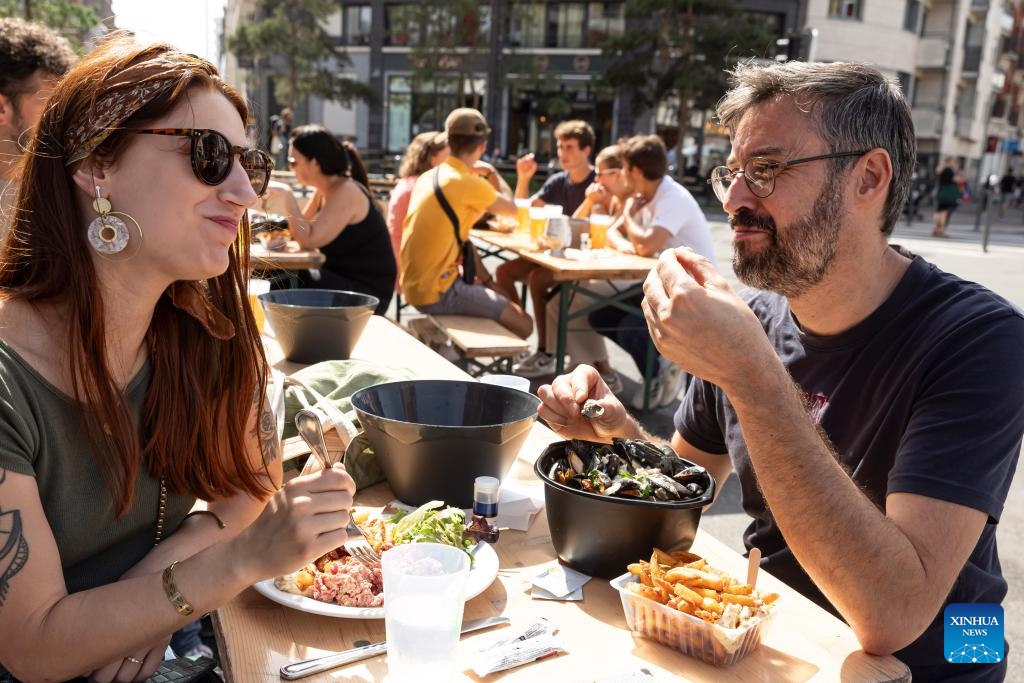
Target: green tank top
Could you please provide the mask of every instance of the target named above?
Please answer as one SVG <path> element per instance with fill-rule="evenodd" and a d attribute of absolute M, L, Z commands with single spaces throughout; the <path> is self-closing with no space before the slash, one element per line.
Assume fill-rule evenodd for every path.
<path fill-rule="evenodd" d="M 72 593 L 113 582 L 143 557 L 153 546 L 159 507 L 160 482 L 141 468 L 136 480 L 133 505 L 121 519 L 115 519 L 116 508 L 97 466 L 75 409 L 75 401 L 46 380 L 4 342 L 0 340 L 0 468 L 35 477 L 42 505 L 57 545 L 68 591 Z M 164 531 L 164 538 L 178 527 L 195 502 L 195 496 L 168 493 Z M 126 388 L 127 401 L 137 421 L 150 381 L 151 371 L 148 361 Z"/>

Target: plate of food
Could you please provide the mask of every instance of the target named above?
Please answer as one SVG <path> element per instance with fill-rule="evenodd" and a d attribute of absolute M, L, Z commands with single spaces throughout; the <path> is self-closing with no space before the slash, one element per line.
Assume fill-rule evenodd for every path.
<path fill-rule="evenodd" d="M 320 615 L 354 619 L 384 619 L 382 578 L 379 568 L 368 568 L 338 548 L 293 573 L 253 584 L 256 591 L 273 601 L 297 610 Z M 353 510 L 353 518 L 376 551 L 384 552 L 395 545 L 410 542 L 442 542 L 469 550 L 471 544 L 464 535 L 465 516 L 462 510 L 433 501 L 408 514 L 370 511 L 364 508 Z M 468 581 L 466 600 L 473 598 L 488 588 L 497 576 L 499 562 L 495 550 L 484 542 L 474 554 Z"/>

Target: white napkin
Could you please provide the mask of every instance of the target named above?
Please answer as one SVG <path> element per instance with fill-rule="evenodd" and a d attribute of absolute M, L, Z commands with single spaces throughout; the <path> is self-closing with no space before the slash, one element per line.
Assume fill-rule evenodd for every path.
<path fill-rule="evenodd" d="M 529 581 L 534 585 L 530 595 L 535 598 L 573 601 L 582 599 L 582 586 L 592 578 L 582 573 L 556 563 L 544 568 Z"/>
<path fill-rule="evenodd" d="M 507 482 L 501 486 L 499 494 L 498 515 L 496 519 L 496 525 L 500 528 L 508 528 L 513 530 L 524 531 L 528 530 L 534 515 L 543 508 L 544 496 L 542 485 L 538 482 L 536 486 L 519 482 Z"/>

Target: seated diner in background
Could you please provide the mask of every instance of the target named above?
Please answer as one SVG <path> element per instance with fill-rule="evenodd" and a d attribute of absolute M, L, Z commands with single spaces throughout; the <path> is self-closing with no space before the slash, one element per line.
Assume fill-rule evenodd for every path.
<path fill-rule="evenodd" d="M 383 315 L 387 310 L 394 292 L 397 275 L 397 268 L 384 218 L 368 188 L 368 176 L 360 155 L 351 143 L 339 140 L 322 125 L 310 124 L 292 130 L 289 145 L 289 162 L 298 182 L 313 188 L 313 194 L 301 209 L 289 185 L 275 181 L 270 182 L 268 194 L 283 210 L 288 219 L 290 235 L 304 248 L 319 248 L 326 258 L 325 264 L 315 271 L 299 271 L 301 287 L 361 292 L 379 298 L 376 314 Z"/>
<path fill-rule="evenodd" d="M 418 177 L 446 160 L 450 152 L 445 133 L 436 131 L 428 131 L 417 135 L 410 143 L 402 159 L 399 169 L 400 179 L 390 191 L 387 214 L 387 225 L 396 262 L 396 268 L 400 269 L 400 255 L 402 234 L 412 192 Z M 400 286 L 396 280 L 396 292 L 400 292 Z"/>
<path fill-rule="evenodd" d="M 668 175 L 668 161 L 664 143 L 656 135 L 631 137 L 623 143 L 623 176 L 629 196 L 624 205 L 620 220 L 609 232 L 608 241 L 616 250 L 653 258 L 664 250 L 686 246 L 715 263 L 714 248 L 709 226 L 698 203 L 685 188 Z M 630 354 L 643 377 L 649 361 L 654 374 L 649 384 L 648 407 L 658 408 L 673 403 L 682 387 L 683 375 L 675 365 L 659 357 L 648 359 L 650 337 L 642 317 L 614 306 L 608 306 L 590 311 L 586 320 L 592 328 L 609 337 Z M 638 309 L 644 293 L 638 282 L 624 302 Z M 632 397 L 631 406 L 638 410 L 643 409 L 645 388 Z M 557 320 L 558 310 L 554 304 L 548 303 L 548 318 Z M 597 334 L 579 331 L 575 334 Z"/>
<path fill-rule="evenodd" d="M 493 279 L 483 266 L 476 250 L 472 249 L 475 273 L 474 282 L 466 282 L 460 271 L 464 244 L 469 240 L 471 227 L 485 212 L 513 216 L 516 211 L 508 185 L 491 165 L 480 160 L 487 146 L 490 129 L 483 115 L 474 109 L 461 108 L 451 111 L 446 120 L 445 129 L 451 154 L 444 162 L 419 177 L 413 191 L 403 233 L 401 253 L 401 289 L 407 302 L 425 314 L 460 314 L 494 319 L 523 339 L 530 337 L 534 322 L 523 309 L 495 289 Z M 450 211 L 445 211 L 442 198 Z"/>
<path fill-rule="evenodd" d="M 533 354 L 514 366 L 514 373 L 524 377 L 533 378 L 554 375 L 556 364 L 554 352 L 557 345 L 558 318 L 560 311 L 557 290 L 551 291 L 555 284 L 553 271 L 535 266 L 529 273 L 528 283 L 531 294 L 537 293 L 533 303 L 547 314 L 537 316 L 538 348 Z M 613 241 L 608 236 L 618 229 L 622 208 L 629 195 L 622 171 L 622 145 L 612 145 L 601 150 L 596 159 L 596 179 L 586 190 L 586 196 L 574 215 L 588 217 L 598 208 L 606 212 L 612 220 L 605 237 L 607 248 L 615 248 Z M 577 331 L 578 326 L 575 322 L 566 333 L 566 350 L 574 366 L 582 363 L 593 364 L 613 393 L 620 393 L 624 387 L 621 379 L 611 366 L 606 343 L 603 337 L 590 331 Z M 611 295 L 615 293 L 615 286 L 605 281 L 592 281 L 587 283 L 587 289 Z M 581 295 L 574 298 L 570 305 L 571 312 L 594 303 L 591 298 Z M 499 280 L 503 268 L 498 267 Z"/>
<path fill-rule="evenodd" d="M 533 153 L 522 155 L 516 162 L 517 176 L 515 197 L 520 200 L 529 199 L 533 206 L 557 205 L 564 215 L 573 216 L 585 198 L 585 193 L 596 180 L 594 167 L 589 163 L 595 140 L 595 134 L 590 124 L 581 120 L 567 120 L 557 125 L 554 131 L 557 157 L 562 170 L 550 175 L 538 192 L 530 196 L 528 187 L 538 167 Z M 542 314 L 553 280 L 550 272 L 526 259 L 519 257 L 501 264 L 495 269 L 496 288 L 515 303 L 523 305 L 516 290 L 516 282 L 526 282 L 537 323 L 538 349 L 515 366 L 515 373 L 525 377 L 536 377 L 554 373 L 554 363 L 547 344 L 546 322 Z M 588 361 L 597 361 L 602 354 L 587 354 Z"/>
<path fill-rule="evenodd" d="M 285 573 L 344 543 L 355 485 L 340 466 L 282 484 L 282 460 L 273 417 L 263 397 L 269 369 L 246 293 L 248 250 L 246 211 L 265 190 L 273 163 L 263 151 L 245 147 L 248 112 L 239 92 L 221 80 L 213 64 L 165 45 L 139 46 L 129 35 L 113 34 L 73 68 L 56 87 L 27 150 L 14 218 L 0 255 L 0 409 L 0 680 L 143 681 L 157 669 L 172 633 L 228 601 L 255 582 Z"/>
<path fill-rule="evenodd" d="M 1000 603 L 1008 592 L 996 549 L 996 530 L 1021 449 L 1024 420 L 1024 393 L 1024 312 L 983 287 L 947 273 L 888 240 L 905 204 L 916 154 L 911 110 L 898 85 L 867 64 L 789 62 L 764 66 L 743 63 L 732 72 L 733 87 L 718 104 L 718 116 L 733 140 L 728 165 L 714 169 L 710 180 L 733 226 L 734 272 L 750 289 L 737 293 L 709 260 L 688 249 L 666 250 L 644 285 L 646 322 L 660 352 L 695 378 L 676 413 L 672 446 L 679 456 L 705 466 L 722 483 L 732 470 L 738 475 L 743 509 L 753 518 L 744 535 L 744 546 L 762 550 L 761 566 L 849 624 L 868 654 L 893 654 L 910 667 L 914 680 L 992 682 L 1005 680 L 1006 658 L 994 664 L 949 663 L 944 645 L 944 608 L 951 603 Z M 539 389 L 540 416 L 565 437 L 601 440 L 646 435 L 590 367 L 583 366 Z M 601 418 L 581 419 L 580 406 L 593 398 L 605 409 Z"/>

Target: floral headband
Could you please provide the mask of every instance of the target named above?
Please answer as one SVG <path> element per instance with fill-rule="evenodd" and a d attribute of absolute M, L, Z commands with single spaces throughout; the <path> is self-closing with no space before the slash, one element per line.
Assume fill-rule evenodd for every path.
<path fill-rule="evenodd" d="M 88 156 L 122 124 L 144 106 L 177 85 L 180 79 L 177 75 L 167 76 L 181 70 L 182 64 L 193 64 L 216 78 L 218 73 L 210 63 L 195 56 L 174 53 L 174 58 L 158 57 L 129 67 L 111 78 L 119 82 L 109 92 L 93 102 L 91 110 L 83 113 L 78 123 L 70 128 L 65 137 L 66 165 L 70 165 Z"/>

